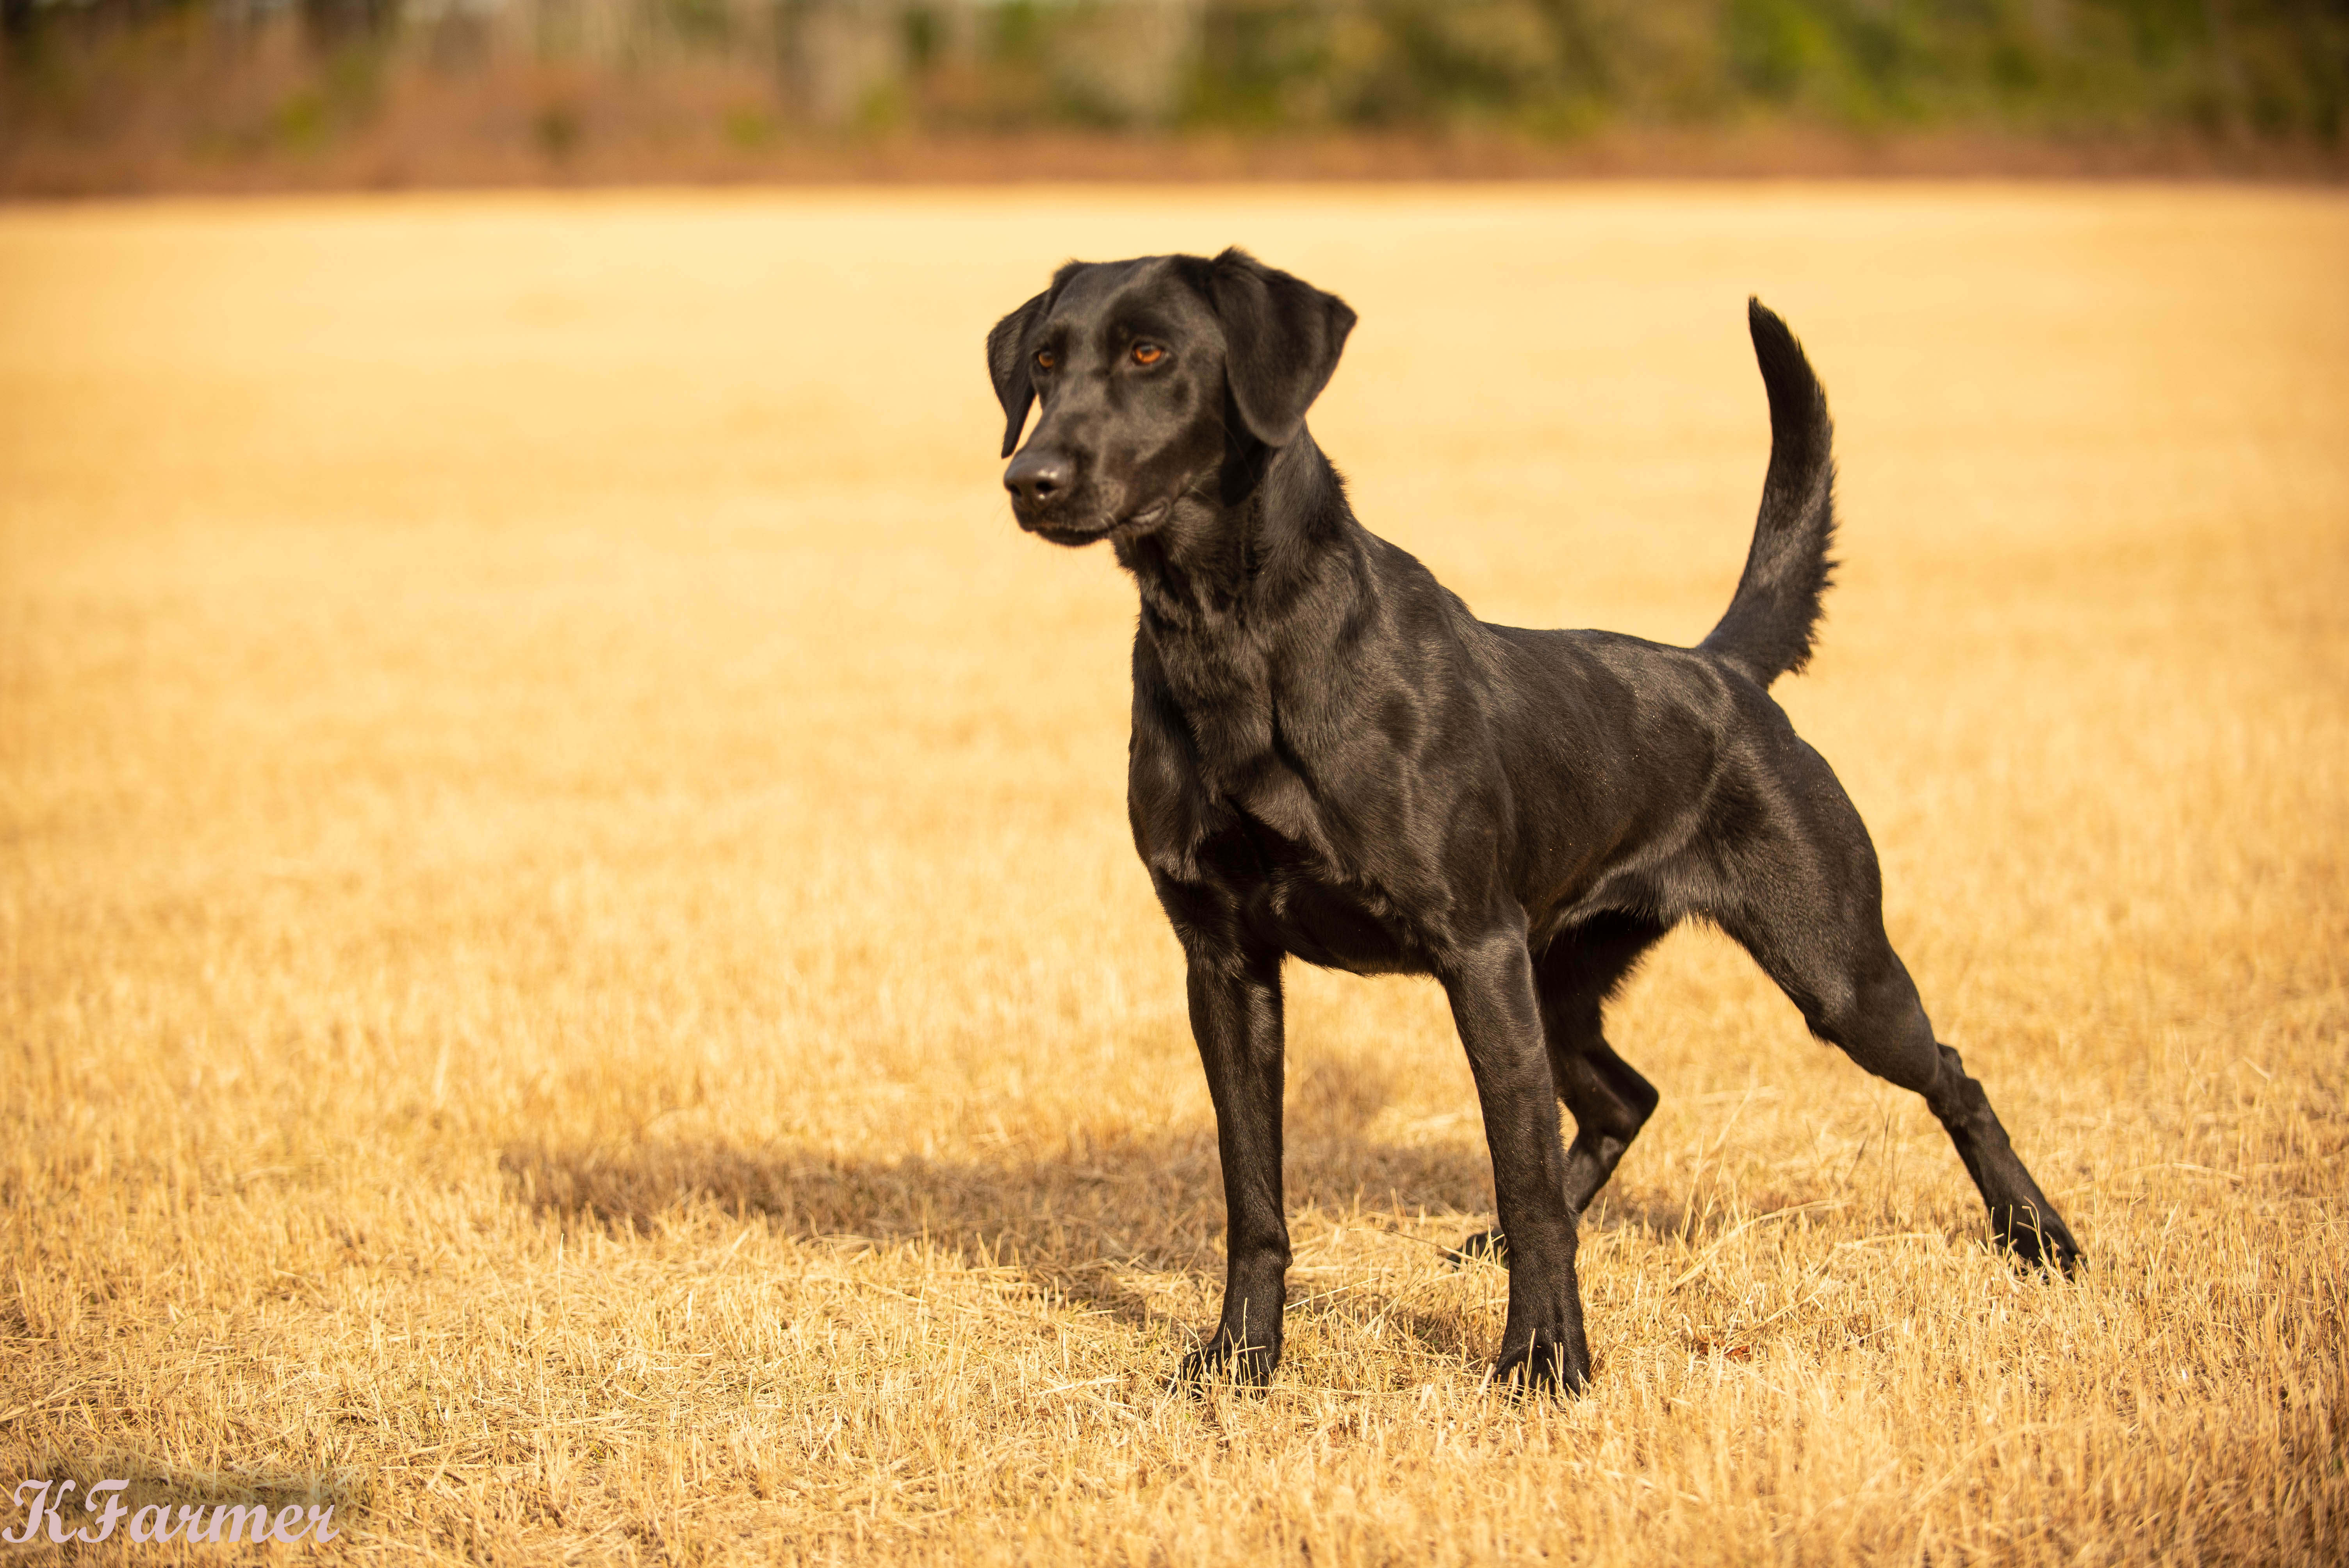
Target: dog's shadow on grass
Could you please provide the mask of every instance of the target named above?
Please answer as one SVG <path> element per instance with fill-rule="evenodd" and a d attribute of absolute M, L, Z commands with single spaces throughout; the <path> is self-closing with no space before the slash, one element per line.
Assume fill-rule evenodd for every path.
<path fill-rule="evenodd" d="M 706 1206 L 812 1240 L 926 1244 L 959 1255 L 970 1264 L 1009 1267 L 1037 1285 L 1137 1325 L 1164 1320 L 1167 1312 L 1129 1282 L 1135 1273 L 1190 1275 L 1205 1287 L 1221 1284 L 1224 1205 L 1214 1129 L 1202 1126 L 1094 1143 L 1080 1154 L 1045 1159 L 1008 1147 L 1002 1153 L 941 1157 L 879 1149 L 847 1154 L 784 1144 L 754 1147 L 715 1138 L 647 1136 L 593 1144 L 513 1143 L 501 1161 L 520 1196 L 542 1215 L 561 1222 L 650 1230 L 681 1212 Z M 1370 1125 L 1386 1102 L 1388 1086 L 1372 1077 L 1309 1070 L 1291 1085 L 1288 1113 L 1288 1208 L 1437 1217 L 1464 1236 L 1491 1213 L 1491 1171 L 1479 1140 L 1401 1143 L 1372 1136 Z"/>

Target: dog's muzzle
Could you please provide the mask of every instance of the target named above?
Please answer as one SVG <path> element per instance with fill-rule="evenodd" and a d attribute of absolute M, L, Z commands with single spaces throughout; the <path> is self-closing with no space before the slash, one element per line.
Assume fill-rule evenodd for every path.
<path fill-rule="evenodd" d="M 1015 455 L 1004 474 L 1004 485 L 1010 497 L 1014 517 L 1022 529 L 1056 542 L 1082 545 L 1112 531 L 1116 521 L 1112 510 L 1098 505 L 1092 486 L 1081 486 L 1077 481 L 1078 465 L 1067 453 L 1031 446 Z"/>
<path fill-rule="evenodd" d="M 1074 486 L 1075 464 L 1066 453 L 1029 446 L 1016 454 L 1004 473 L 1004 484 L 1023 520 L 1064 502 Z"/>

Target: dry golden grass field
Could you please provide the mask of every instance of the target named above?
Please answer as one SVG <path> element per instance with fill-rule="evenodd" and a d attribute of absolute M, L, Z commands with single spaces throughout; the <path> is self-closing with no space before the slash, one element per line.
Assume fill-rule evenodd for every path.
<path fill-rule="evenodd" d="M 332 1500 L 349 1556 L 377 1562 L 2338 1563 L 2349 1542 L 2349 198 L 2251 189 L 1699 186 L 402 198 L 0 208 L 0 1477 L 129 1478 L 138 1500 Z M 1598 1379 L 1581 1400 L 1513 1406 L 1485 1387 L 1506 1276 L 1440 1250 L 1490 1220 L 1490 1177 L 1466 1067 L 1435 987 L 1291 969 L 1289 1200 L 1298 1252 L 1288 1361 L 1266 1398 L 1162 1391 L 1221 1287 L 1221 1191 L 1179 965 L 1123 821 L 1131 590 L 1110 558 L 1020 536 L 1004 505 L 981 335 L 1062 259 L 1238 242 L 1348 297 L 1363 321 L 1313 421 L 1371 527 L 1415 552 L 1487 618 L 1693 640 L 1720 613 L 1744 559 L 1768 438 L 1742 310 L 1756 291 L 1804 335 L 1838 413 L 1846 531 L 1820 660 L 1778 692 L 1863 809 L 1884 858 L 1894 942 L 2094 1262 L 2069 1283 L 2020 1274 L 1985 1247 L 1979 1201 L 1930 1116 L 1816 1042 L 1742 954 L 1701 930 L 1668 941 L 1616 1010 L 1613 1037 L 1666 1099 L 1587 1225 L 1582 1266 Z"/>

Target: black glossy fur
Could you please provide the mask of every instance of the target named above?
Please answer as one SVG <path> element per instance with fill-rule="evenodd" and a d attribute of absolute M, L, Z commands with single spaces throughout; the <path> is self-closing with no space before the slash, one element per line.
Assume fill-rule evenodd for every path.
<path fill-rule="evenodd" d="M 1429 974 L 1444 986 L 1479 1088 L 1511 1276 L 1500 1376 L 1576 1388 L 1590 1373 L 1575 1269 L 1577 1221 L 1654 1108 L 1658 1094 L 1602 1037 L 1602 1006 L 1651 944 L 1683 918 L 1707 918 L 1742 943 L 1800 1008 L 1812 1029 L 1868 1070 L 1925 1097 L 1982 1191 L 1996 1237 L 2024 1259 L 2072 1268 L 2078 1250 L 1953 1050 L 1939 1043 L 1880 923 L 1878 867 L 1864 826 L 1826 763 L 1795 734 L 1765 687 L 1806 661 L 1829 570 L 1832 468 L 1826 397 L 1787 327 L 1756 302 L 1748 315 L 1772 412 L 1773 447 L 1752 553 L 1727 614 L 1700 646 L 1678 649 L 1607 632 L 1526 630 L 1482 624 L 1412 556 L 1364 530 L 1304 422 L 1356 318 L 1341 301 L 1237 252 L 1066 266 L 989 334 L 988 355 L 1011 455 L 1033 401 L 1042 414 L 1004 476 L 1021 527 L 1064 544 L 1107 540 L 1140 588 L 1129 789 L 1133 839 L 1187 956 L 1190 1014 L 1216 1112 L 1230 1232 L 1221 1325 L 1181 1373 L 1263 1382 L 1278 1364 L 1288 1247 L 1282 1201 L 1283 960 L 1288 955 L 1356 972 Z M 1561 1145 L 1560 1101 L 1577 1122 L 1571 1148 Z"/>

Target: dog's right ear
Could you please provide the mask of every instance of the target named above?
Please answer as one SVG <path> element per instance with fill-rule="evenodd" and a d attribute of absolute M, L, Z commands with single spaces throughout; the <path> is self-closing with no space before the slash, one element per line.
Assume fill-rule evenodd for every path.
<path fill-rule="evenodd" d="M 987 344 L 988 362 L 994 387 L 1007 420 L 1000 456 L 1008 458 L 1016 450 L 1034 395 L 1028 343 L 1035 325 L 1043 317 L 1053 290 L 1047 289 L 1003 317 L 988 334 Z"/>

